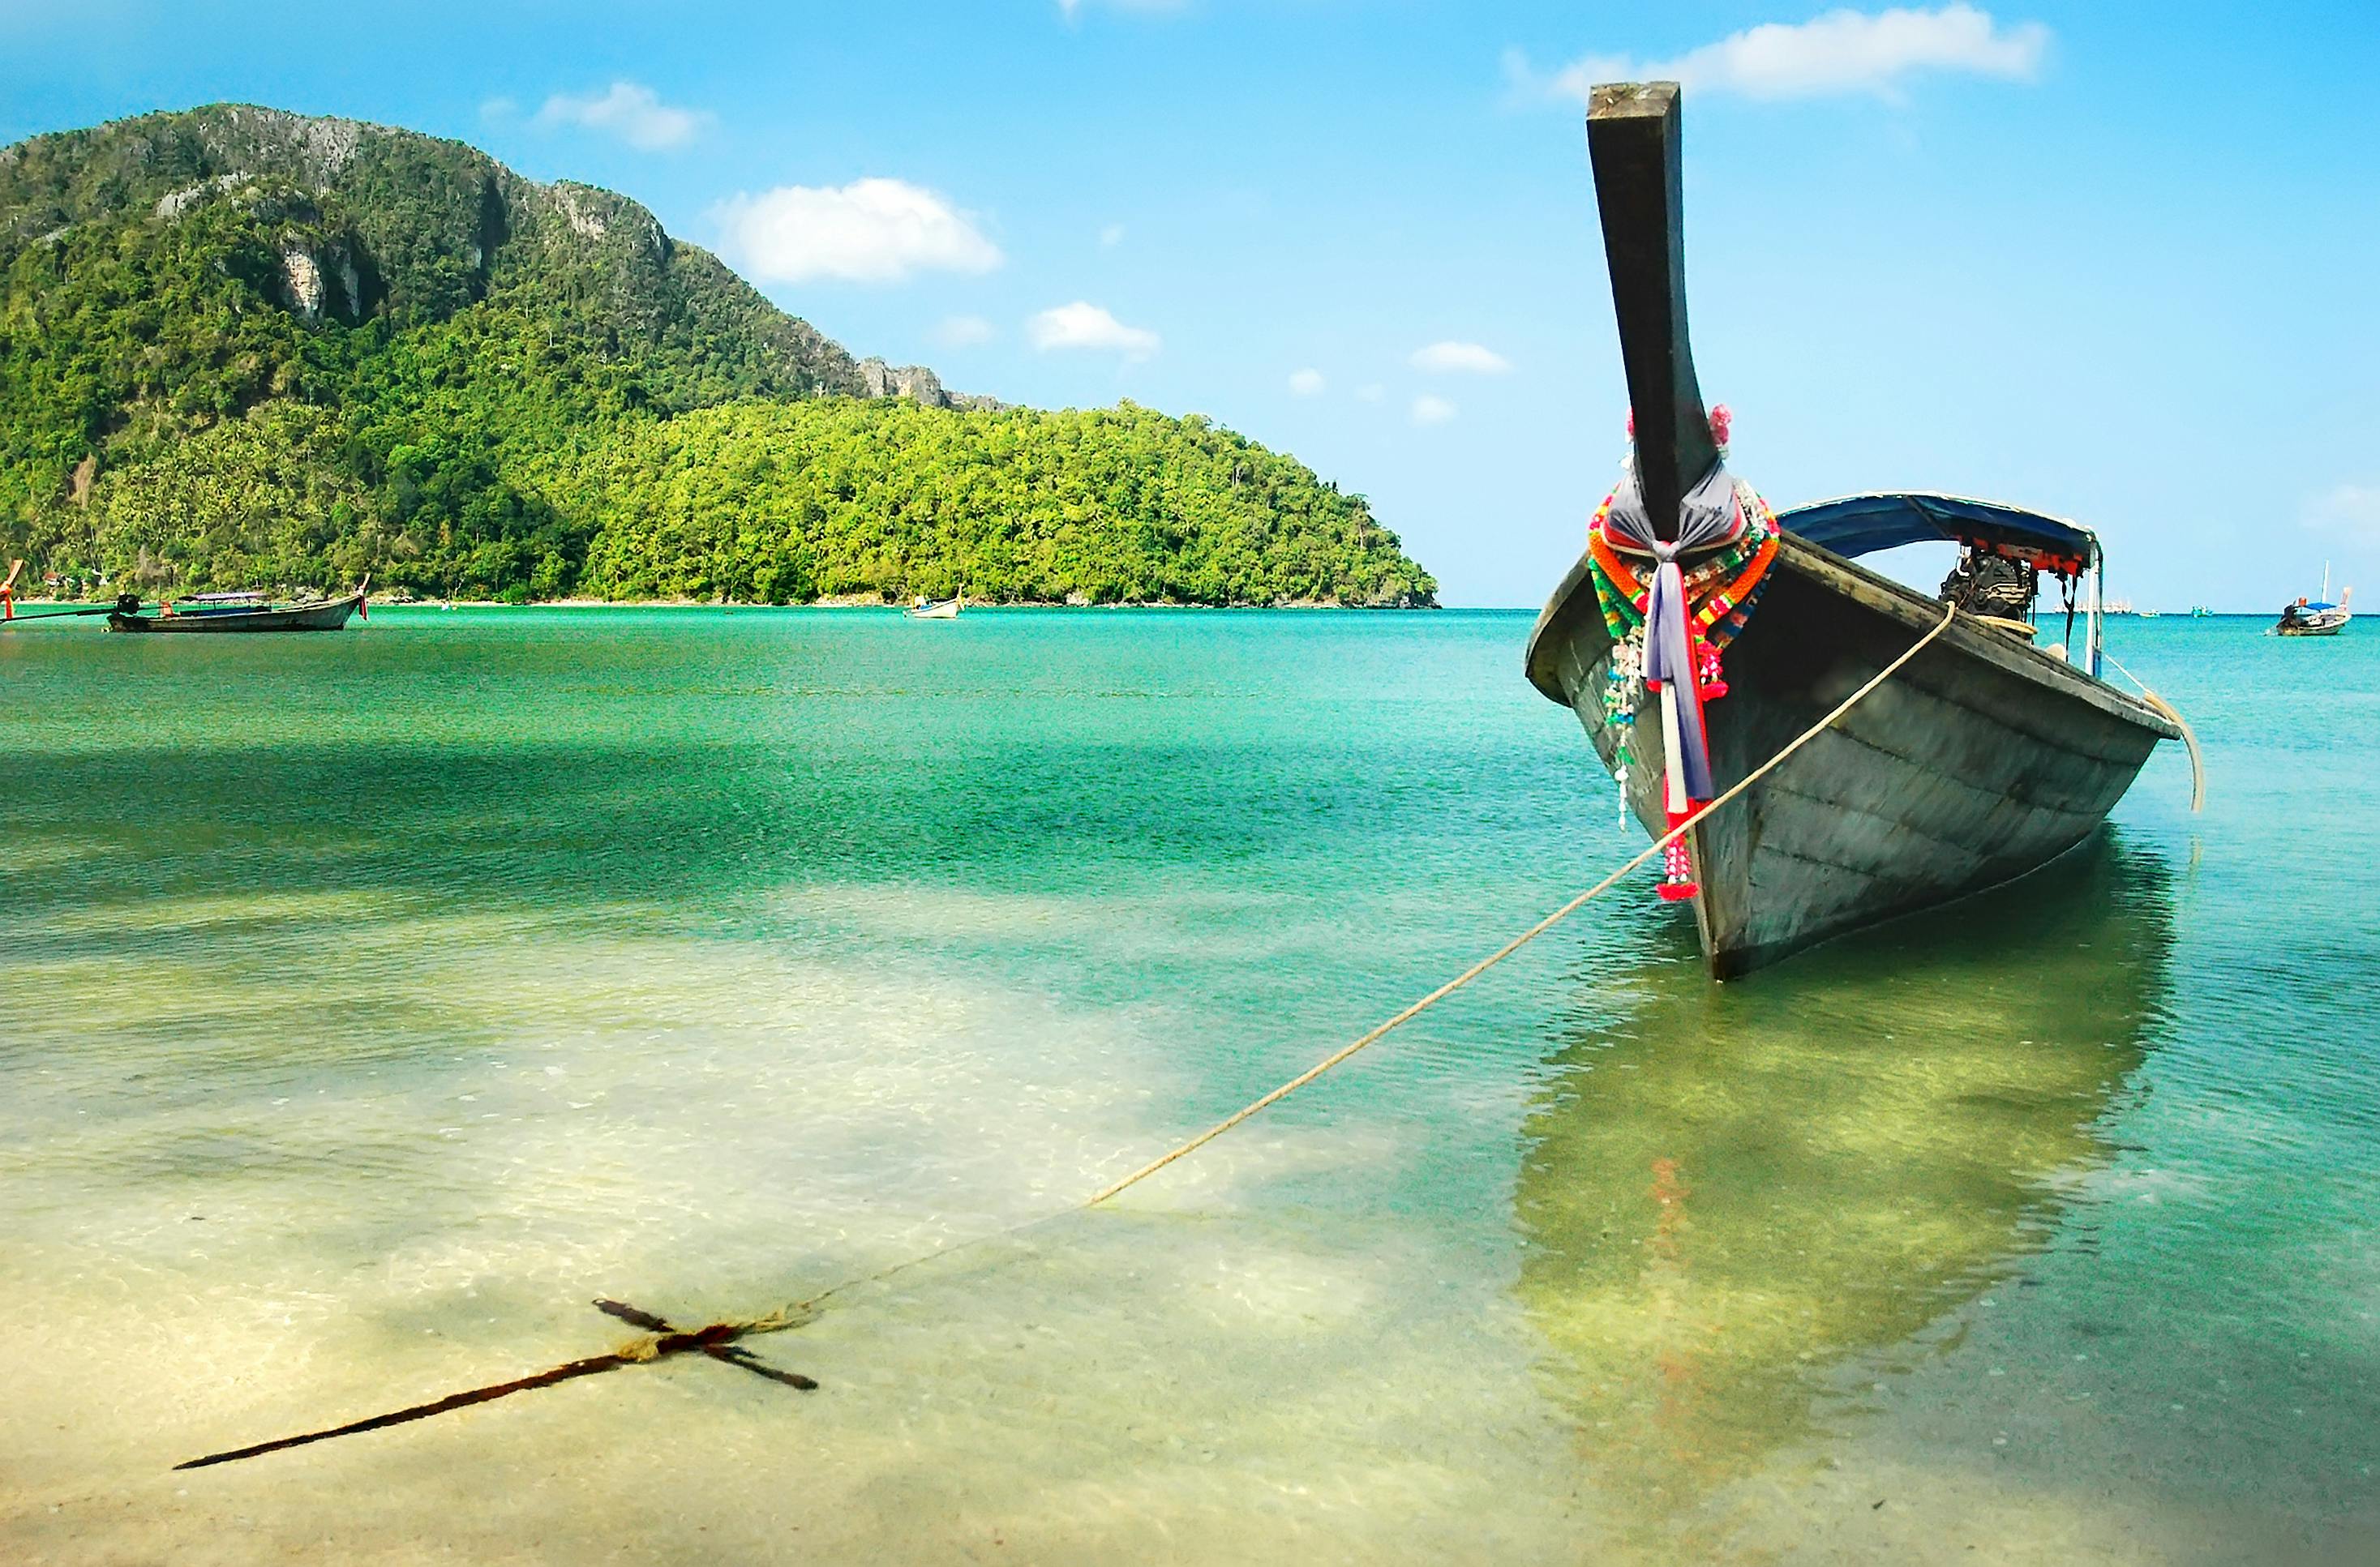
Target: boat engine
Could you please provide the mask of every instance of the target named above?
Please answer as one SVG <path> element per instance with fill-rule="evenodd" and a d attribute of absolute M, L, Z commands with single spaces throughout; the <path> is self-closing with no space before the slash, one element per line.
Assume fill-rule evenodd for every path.
<path fill-rule="evenodd" d="M 2011 621 L 2020 621 L 2030 615 L 2038 591 L 2038 572 L 2034 566 L 1970 546 L 1962 549 L 1960 560 L 1943 582 L 1937 597 L 1969 613 Z"/>

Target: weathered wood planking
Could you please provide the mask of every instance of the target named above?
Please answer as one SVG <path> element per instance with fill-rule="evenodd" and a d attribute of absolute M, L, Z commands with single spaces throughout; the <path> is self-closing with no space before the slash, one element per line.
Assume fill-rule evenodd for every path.
<path fill-rule="evenodd" d="M 2158 740 L 2180 730 L 2150 708 L 2008 633 L 1956 623 L 1836 724 L 1690 833 L 1698 929 L 1714 976 L 1731 978 L 1834 935 L 2007 881 L 2051 861 L 2091 833 L 2129 786 Z M 1679 87 L 1660 83 L 1597 85 L 1590 95 L 1587 134 L 1633 428 L 1638 488 L 1657 538 L 1676 539 L 1681 495 L 1719 459 L 1693 366 L 1685 302 Z M 1939 622 L 1943 606 L 1788 534 L 1760 604 L 1725 659 L 1730 693 L 1705 710 L 1714 786 L 1724 792 L 1794 741 Z M 1633 738 L 1627 806 L 1651 834 L 1665 832 L 1663 732 L 1653 703 L 1628 731 L 1606 724 L 1604 705 L 1612 645 L 1583 555 L 1540 618 L 1530 641 L 1527 672 L 1543 693 L 1574 709 L 1608 767 L 1623 738 Z"/>
<path fill-rule="evenodd" d="M 1959 623 L 1829 730 L 1689 835 L 1702 895 L 1694 900 L 1702 944 L 1715 978 L 1739 976 L 1829 937 L 2002 883 L 2040 866 L 2090 835 L 2131 784 L 2159 739 L 2180 737 L 2171 722 L 2080 670 L 2005 633 Z M 1940 605 L 1789 534 L 1766 595 L 1726 658 L 1730 693 L 1706 708 L 1715 780 L 1723 790 L 1779 751 L 1939 621 Z M 1602 714 L 1612 644 L 1581 561 L 1539 618 L 1526 664 L 1533 684 L 1576 712 L 1607 767 L 1621 738 Z M 1649 833 L 1662 832 L 1660 726 L 1642 719 L 1634 726 L 1628 805 Z"/>

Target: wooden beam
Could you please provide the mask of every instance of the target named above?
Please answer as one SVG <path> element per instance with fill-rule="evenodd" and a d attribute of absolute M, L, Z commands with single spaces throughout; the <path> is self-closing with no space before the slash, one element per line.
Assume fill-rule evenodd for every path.
<path fill-rule="evenodd" d="M 1592 88 L 1586 129 L 1627 387 L 1632 403 L 1640 487 L 1653 530 L 1662 539 L 1676 537 L 1681 499 L 1719 461 L 1693 365 L 1684 283 L 1679 83 L 1601 84 Z"/>
<path fill-rule="evenodd" d="M 800 1324 L 782 1317 L 739 1322 L 721 1321 L 692 1332 L 677 1332 L 665 1320 L 625 1303 L 604 1298 L 592 1302 L 601 1312 L 657 1335 L 641 1352 L 617 1352 L 570 1361 L 528 1376 L 480 1387 L 365 1419 L 210 1454 L 174 1465 L 175 1470 L 188 1470 L 239 1461 L 339 1437 L 380 1429 L 567 1380 L 696 1351 L 799 1391 L 814 1391 L 820 1384 L 805 1375 L 771 1368 L 734 1342 L 750 1333 Z"/>

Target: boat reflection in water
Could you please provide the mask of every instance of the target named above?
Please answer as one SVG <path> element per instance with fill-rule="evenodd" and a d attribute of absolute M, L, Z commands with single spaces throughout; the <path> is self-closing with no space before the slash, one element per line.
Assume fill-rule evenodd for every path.
<path fill-rule="evenodd" d="M 2106 833 L 2014 886 L 1813 953 L 1797 964 L 1736 985 L 1712 986 L 1687 952 L 1637 975 L 1637 994 L 1612 996 L 1625 1021 L 1582 1034 L 1559 1055 L 1549 1090 L 1527 1120 L 1516 1217 L 1526 1237 L 1518 1291 L 1549 1349 L 1544 1373 L 1580 1422 L 1580 1465 L 1615 1501 L 1663 1516 L 1823 1426 L 1827 1392 L 1852 1364 L 1925 1353 L 1911 1338 L 2010 1272 L 2047 1240 L 2077 1176 L 2108 1159 L 2103 1116 L 2138 1063 L 2165 992 L 2170 924 L 2164 862 Z"/>

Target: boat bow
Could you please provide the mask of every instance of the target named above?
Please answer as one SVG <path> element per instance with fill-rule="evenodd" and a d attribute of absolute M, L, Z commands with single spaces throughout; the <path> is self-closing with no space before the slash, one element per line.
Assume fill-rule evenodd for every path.
<path fill-rule="evenodd" d="M 2088 837 L 2129 786 L 2158 740 L 2180 736 L 2171 720 L 2098 679 L 2097 539 L 2078 524 L 2001 503 L 1910 491 L 1859 495 L 1777 514 L 1725 470 L 1726 411 L 1705 408 L 1693 365 L 1684 298 L 1678 87 L 1660 83 L 1598 86 L 1590 98 L 1588 139 L 1632 416 L 1633 452 L 1621 482 L 1589 525 L 1589 546 L 1555 592 L 1529 638 L 1526 672 L 1539 692 L 1574 710 L 1633 815 L 1657 837 L 1757 769 L 1815 723 L 1827 732 L 1694 827 L 1674 847 L 1662 893 L 1691 903 L 1713 974 L 1726 979 L 1837 934 L 2022 876 Z M 1827 714 L 1941 621 L 1945 605 L 1859 566 L 1851 556 L 1924 538 L 1949 539 L 2020 574 L 2025 596 L 2044 570 L 2068 582 L 2070 614 L 2086 612 L 2081 663 L 2033 645 L 2034 625 L 1963 615 L 1866 702 L 1828 728 Z M 2088 578 L 2088 609 L 2070 596 Z"/>

